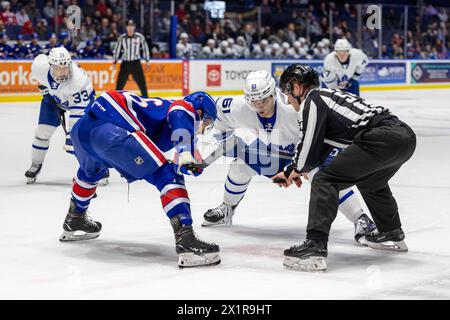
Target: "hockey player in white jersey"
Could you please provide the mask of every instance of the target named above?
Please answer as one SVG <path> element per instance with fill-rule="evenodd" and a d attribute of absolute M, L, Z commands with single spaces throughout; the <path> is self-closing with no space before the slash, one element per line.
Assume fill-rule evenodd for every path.
<path fill-rule="evenodd" d="M 326 88 L 339 89 L 343 90 L 343 91 L 359 95 L 359 80 L 360 76 L 368 64 L 368 58 L 361 50 L 353 48 L 347 39 L 338 39 L 335 44 L 334 51 L 327 55 L 324 61 L 323 71 L 321 78 L 322 87 Z"/>
<path fill-rule="evenodd" d="M 245 84 L 245 96 L 232 97 L 221 97 L 216 101 L 217 117 L 214 127 L 220 140 L 228 142 L 233 139 L 234 146 L 226 148 L 226 156 L 230 156 L 235 158 L 230 166 L 224 187 L 223 203 L 217 207 L 208 210 L 204 215 L 203 227 L 226 225 L 230 225 L 237 206 L 244 196 L 253 176 L 260 175 L 271 178 L 288 165 L 294 152 L 293 148 L 299 140 L 299 129 L 297 112 L 289 105 L 284 103 L 275 88 L 275 80 L 267 71 L 255 71 L 248 74 Z M 367 233 L 375 229 L 375 225 L 368 216 L 364 213 L 357 197 L 351 189 L 341 191 L 340 205 L 339 209 L 355 226 L 355 240 L 359 241 Z M 322 165 L 326 166 L 340 150 L 334 150 Z M 318 168 L 308 174 L 311 181 Z"/>
<path fill-rule="evenodd" d="M 50 139 L 56 130 L 58 126 L 62 125 L 66 133 L 66 141 L 64 146 L 64 150 L 69 153 L 73 153 L 73 147 L 70 138 L 70 130 L 74 123 L 83 115 L 85 110 L 95 99 L 95 93 L 93 89 L 92 84 L 85 71 L 71 61 L 70 53 L 63 47 L 57 47 L 50 50 L 49 54 L 40 54 L 34 60 L 31 67 L 31 75 L 34 80 L 38 82 L 38 88 L 42 95 L 38 125 L 35 131 L 35 136 L 33 140 L 31 156 L 32 163 L 30 168 L 26 171 L 27 183 L 34 183 L 41 170 L 49 145 Z M 67 126 L 65 122 L 65 114 L 66 111 L 70 112 Z"/>

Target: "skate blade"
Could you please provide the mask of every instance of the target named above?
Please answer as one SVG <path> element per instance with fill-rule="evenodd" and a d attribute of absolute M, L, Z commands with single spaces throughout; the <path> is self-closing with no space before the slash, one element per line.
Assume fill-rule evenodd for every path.
<path fill-rule="evenodd" d="M 230 222 L 221 222 L 223 221 L 215 222 L 209 222 L 205 220 L 204 220 L 201 225 L 203 227 L 228 227 L 232 225 L 232 223 Z"/>
<path fill-rule="evenodd" d="M 302 259 L 294 257 L 286 256 L 285 257 L 283 264 L 287 269 L 296 271 L 317 272 L 324 272 L 327 268 L 326 261 L 326 257 L 310 257 L 306 259 Z"/>
<path fill-rule="evenodd" d="M 70 242 L 88 240 L 94 239 L 98 237 L 99 237 L 100 232 L 99 232 L 77 234 L 75 233 L 81 231 L 64 231 L 60 237 L 59 240 L 62 242 Z"/>
<path fill-rule="evenodd" d="M 203 227 L 223 227 L 232 226 L 232 219 L 231 217 L 228 221 L 222 220 L 221 220 L 217 222 L 210 222 L 204 219 L 204 220 L 201 225 Z"/>
<path fill-rule="evenodd" d="M 400 252 L 407 252 L 408 248 L 404 240 L 400 241 L 388 241 L 380 243 L 376 243 L 372 242 L 366 240 L 367 245 L 371 248 L 377 250 L 389 251 Z"/>
<path fill-rule="evenodd" d="M 30 184 L 35 184 L 37 179 L 36 177 L 34 178 L 27 178 L 27 182 L 25 183 Z"/>
<path fill-rule="evenodd" d="M 178 263 L 179 268 L 188 268 L 204 266 L 209 266 L 216 265 L 220 264 L 221 260 L 219 255 L 217 251 L 216 253 L 211 253 L 207 254 L 199 255 L 192 253 L 184 253 L 178 254 L 179 258 Z"/>
<path fill-rule="evenodd" d="M 363 235 L 362 237 L 357 240 L 355 238 L 355 244 L 356 242 L 357 246 L 364 247 L 368 247 L 368 245 L 367 241 Z"/>

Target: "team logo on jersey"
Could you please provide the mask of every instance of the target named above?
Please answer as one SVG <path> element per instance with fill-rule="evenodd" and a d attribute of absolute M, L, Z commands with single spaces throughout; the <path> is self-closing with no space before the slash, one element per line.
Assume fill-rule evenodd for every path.
<path fill-rule="evenodd" d="M 142 165 L 144 162 L 144 160 L 139 156 L 134 159 L 134 160 L 137 165 Z"/>

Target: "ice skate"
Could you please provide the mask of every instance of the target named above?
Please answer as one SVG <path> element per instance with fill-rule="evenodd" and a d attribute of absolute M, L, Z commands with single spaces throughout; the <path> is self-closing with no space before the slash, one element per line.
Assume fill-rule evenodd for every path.
<path fill-rule="evenodd" d="M 365 241 L 370 248 L 380 250 L 390 251 L 407 252 L 408 248 L 404 240 L 405 238 L 405 234 L 401 228 L 398 228 L 391 231 L 381 232 L 377 230 L 365 236 Z"/>
<path fill-rule="evenodd" d="M 374 222 L 365 214 L 362 214 L 358 219 L 355 224 L 355 231 L 354 238 L 357 243 L 363 245 L 367 246 L 364 236 L 376 230 L 376 226 Z"/>
<path fill-rule="evenodd" d="M 105 174 L 101 180 L 99 182 L 100 185 L 105 186 L 109 184 L 109 178 L 110 176 L 109 169 L 107 169 Z"/>
<path fill-rule="evenodd" d="M 221 262 L 219 254 L 219 246 L 215 244 L 202 241 L 196 235 L 191 225 L 181 225 L 179 216 L 176 216 L 171 219 L 171 223 L 174 230 L 176 243 L 176 251 L 179 257 L 178 264 L 180 268 L 212 265 L 216 265 Z"/>
<path fill-rule="evenodd" d="M 204 215 L 204 220 L 201 226 L 203 227 L 218 226 L 228 226 L 232 225 L 232 219 L 236 206 L 231 206 L 224 203 L 215 208 L 209 209 Z"/>
<path fill-rule="evenodd" d="M 36 182 L 37 176 L 40 172 L 42 167 L 42 164 L 40 164 L 32 163 L 29 169 L 25 172 L 25 176 L 27 177 L 27 184 L 32 184 Z"/>
<path fill-rule="evenodd" d="M 71 200 L 69 211 L 64 222 L 63 227 L 64 231 L 60 237 L 60 241 L 65 242 L 87 240 L 94 239 L 98 237 L 100 233 L 102 226 L 100 222 L 94 221 L 90 218 L 86 211 L 79 213 L 75 212 L 75 203 Z"/>
<path fill-rule="evenodd" d="M 323 240 L 311 240 L 307 239 L 302 245 L 297 245 L 290 248 L 284 251 L 285 258 L 282 264 L 289 269 L 297 271 L 325 271 L 327 267 L 326 263 L 327 253 L 327 241 Z"/>

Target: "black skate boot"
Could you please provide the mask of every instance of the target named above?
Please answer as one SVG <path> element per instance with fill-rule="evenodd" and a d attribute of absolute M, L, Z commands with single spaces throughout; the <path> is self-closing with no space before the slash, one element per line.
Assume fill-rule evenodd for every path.
<path fill-rule="evenodd" d="M 40 172 L 42 167 L 42 164 L 40 164 L 32 163 L 30 167 L 26 172 L 25 175 L 27 178 L 27 184 L 32 184 L 36 182 L 37 176 Z"/>
<path fill-rule="evenodd" d="M 374 222 L 365 214 L 362 214 L 358 219 L 355 224 L 355 233 L 354 238 L 357 243 L 367 246 L 365 242 L 364 236 L 376 230 L 376 226 Z"/>
<path fill-rule="evenodd" d="M 365 241 L 369 247 L 374 249 L 381 250 L 392 251 L 407 252 L 408 248 L 404 240 L 405 238 L 405 234 L 401 228 L 398 228 L 391 231 L 381 232 L 377 230 L 365 236 Z"/>
<path fill-rule="evenodd" d="M 99 184 L 105 186 L 109 184 L 109 180 L 110 174 L 109 169 L 106 169 L 106 172 L 102 179 L 99 182 Z"/>
<path fill-rule="evenodd" d="M 232 225 L 232 218 L 234 214 L 234 211 L 237 206 L 232 206 L 222 203 L 221 205 L 215 208 L 209 209 L 204 215 L 204 220 L 201 226 L 204 227 L 215 226 L 228 225 Z"/>
<path fill-rule="evenodd" d="M 75 211 L 75 203 L 71 199 L 69 211 L 65 219 L 63 226 L 64 231 L 60 238 L 60 241 L 64 242 L 85 240 L 94 239 L 98 237 L 100 233 L 102 226 L 100 222 L 94 221 L 90 218 L 86 211 L 79 213 Z"/>
<path fill-rule="evenodd" d="M 327 251 L 327 240 L 314 240 L 306 239 L 302 245 L 297 245 L 290 248 L 284 251 L 285 258 L 283 264 L 287 268 L 292 270 L 305 271 L 325 271 L 327 267 L 326 265 Z"/>
<path fill-rule="evenodd" d="M 182 225 L 180 221 L 181 217 L 178 215 L 171 219 L 171 224 L 174 230 L 176 245 L 176 251 L 179 257 L 178 265 L 180 268 L 189 267 L 193 267 L 211 265 L 218 265 L 221 261 L 219 255 L 219 246 L 212 243 L 207 243 L 197 238 L 197 237 L 191 225 Z"/>

